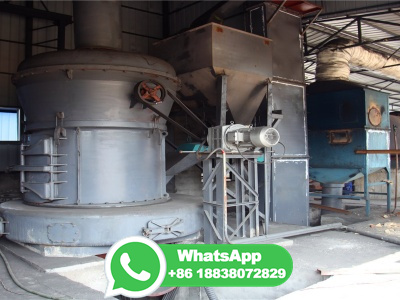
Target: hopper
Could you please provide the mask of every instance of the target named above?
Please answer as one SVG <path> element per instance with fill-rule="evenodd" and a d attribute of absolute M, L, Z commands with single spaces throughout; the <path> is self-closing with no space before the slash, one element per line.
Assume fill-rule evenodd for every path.
<path fill-rule="evenodd" d="M 221 91 L 219 87 L 219 75 L 228 75 L 227 84 L 227 105 L 236 123 L 245 124 L 250 124 L 267 91 L 267 79 L 272 76 L 272 41 L 264 37 L 214 23 L 210 23 L 156 43 L 155 42 L 152 54 L 169 62 L 175 69 L 179 78 L 182 82 L 181 94 L 187 99 L 193 99 L 206 98 L 209 105 L 216 106 L 220 103 Z"/>

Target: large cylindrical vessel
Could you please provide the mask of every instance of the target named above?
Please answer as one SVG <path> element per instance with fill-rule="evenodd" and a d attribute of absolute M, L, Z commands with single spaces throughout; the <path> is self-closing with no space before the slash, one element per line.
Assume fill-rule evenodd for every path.
<path fill-rule="evenodd" d="M 166 121 L 147 107 L 154 105 L 163 115 L 169 115 L 173 102 L 169 94 L 175 94 L 178 87 L 178 81 L 174 69 L 167 63 L 157 58 L 146 55 L 115 51 L 121 49 L 120 3 L 91 1 L 86 3 L 74 3 L 76 44 L 80 49 L 41 54 L 28 59 L 19 66 L 18 72 L 13 78 L 21 105 L 26 116 L 26 126 L 21 151 L 21 164 L 12 168 L 21 172 L 21 189 L 24 201 L 10 201 L 0 205 L 0 216 L 6 221 L 5 230 L 8 239 L 27 245 L 49 256 L 83 256 L 105 253 L 112 244 L 127 236 L 142 235 L 159 242 L 178 241 L 198 233 L 202 226 L 201 199 L 182 195 L 169 196 L 166 191 L 165 152 L 165 139 L 167 135 Z"/>
<path fill-rule="evenodd" d="M 56 205 L 129 205 L 147 201 L 162 201 L 168 198 L 165 189 L 165 176 L 164 141 L 166 134 L 165 121 L 140 103 L 135 103 L 135 88 L 140 82 L 152 80 L 160 84 L 163 88 L 174 92 L 177 88 L 177 81 L 173 67 L 155 57 L 105 50 L 76 50 L 55 52 L 36 56 L 21 65 L 17 74 L 14 78 L 19 98 L 27 118 L 26 132 L 23 151 L 24 175 L 22 184 L 25 202 L 37 204 Z M 156 108 L 168 116 L 173 101 L 167 95 L 164 100 Z"/>

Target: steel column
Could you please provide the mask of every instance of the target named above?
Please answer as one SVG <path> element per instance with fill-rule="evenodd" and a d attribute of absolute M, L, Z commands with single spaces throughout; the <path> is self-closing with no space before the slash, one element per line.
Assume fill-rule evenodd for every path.
<path fill-rule="evenodd" d="M 226 120 L 227 102 L 227 86 L 228 76 L 226 75 L 220 75 L 219 77 L 219 81 L 221 96 L 221 100 L 218 106 L 217 107 L 217 120 L 221 126 L 226 124 Z"/>
<path fill-rule="evenodd" d="M 260 214 L 259 210 L 258 187 L 258 176 L 256 167 L 258 154 L 253 154 L 243 159 L 242 157 L 238 158 L 236 153 L 218 154 L 212 156 L 203 162 L 203 190 L 204 200 L 203 204 L 205 225 L 204 226 L 204 239 L 205 243 L 231 243 L 233 239 L 242 238 L 252 238 L 260 235 L 259 224 L 259 218 Z M 227 211 L 228 207 L 235 207 L 236 213 L 234 221 L 234 228 L 228 225 Z M 226 173 L 229 169 L 231 173 L 231 179 L 235 181 L 235 194 L 226 187 Z M 247 170 L 245 163 L 246 159 L 248 161 Z"/>
<path fill-rule="evenodd" d="M 66 22 L 60 21 L 59 21 L 57 25 L 58 32 L 57 39 L 57 49 L 60 50 L 64 50 L 65 48 L 65 29 L 67 24 L 64 23 Z"/>
<path fill-rule="evenodd" d="M 26 59 L 32 56 L 32 49 L 33 37 L 32 33 L 33 29 L 33 18 L 29 16 L 28 15 L 25 19 L 25 59 Z M 31 1 L 26 1 L 26 7 L 33 9 L 33 2 Z"/>

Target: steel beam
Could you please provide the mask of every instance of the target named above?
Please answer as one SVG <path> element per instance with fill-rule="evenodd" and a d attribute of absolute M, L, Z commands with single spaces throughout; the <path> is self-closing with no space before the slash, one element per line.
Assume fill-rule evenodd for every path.
<path fill-rule="evenodd" d="M 28 7 L 19 5 L 11 4 L 3 2 L 0 2 L 0 11 L 2 12 L 36 18 L 49 20 L 54 21 L 62 21 L 67 25 L 72 23 L 72 16 L 67 15 L 38 9 Z"/>
<path fill-rule="evenodd" d="M 161 40 L 161 38 L 152 36 L 145 35 L 137 33 L 135 33 L 127 31 L 122 31 L 122 33 L 132 35 L 141 37 L 148 38 L 156 40 Z"/>
<path fill-rule="evenodd" d="M 177 103 L 189 116 L 206 130 L 208 130 L 208 128 L 199 117 L 190 110 L 184 103 L 169 90 L 167 90 L 167 94 L 171 97 L 173 101 Z"/>
<path fill-rule="evenodd" d="M 329 21 L 337 21 L 349 19 L 352 19 L 356 17 L 367 17 L 383 15 L 392 13 L 396 13 L 400 12 L 400 10 L 398 9 L 389 9 L 385 11 L 384 11 L 368 13 L 356 15 L 346 15 L 345 17 L 341 17 L 323 18 L 329 15 L 335 14 L 339 14 L 341 12 L 337 12 L 325 14 L 321 14 L 320 16 L 320 20 L 317 20 L 313 23 L 321 23 Z M 398 7 L 400 4 L 400 2 L 393 2 L 394 7 Z M 348 12 L 355 11 L 353 10 L 349 10 L 345 11 L 341 11 L 344 12 Z M 360 10 L 360 8 L 356 8 L 355 10 Z M 372 8 L 372 7 L 373 6 L 369 7 Z"/>
<path fill-rule="evenodd" d="M 161 112 L 152 105 L 143 100 L 138 97 L 137 100 L 138 101 L 147 108 L 151 110 L 157 114 L 161 117 L 169 122 L 170 122 L 171 125 L 181 130 L 196 140 L 201 141 L 202 141 L 202 139 L 191 132 L 178 123 Z"/>
<path fill-rule="evenodd" d="M 363 41 L 365 42 L 357 43 L 352 45 L 340 47 L 337 48 L 339 49 L 345 49 L 354 47 L 359 46 L 370 44 L 373 44 L 383 42 L 396 41 L 400 40 L 400 36 L 398 35 L 394 35 L 396 36 L 381 39 L 370 41 Z"/>
<path fill-rule="evenodd" d="M 16 41 L 3 39 L 0 39 L 0 42 L 4 42 L 16 44 L 23 45 L 25 45 L 25 42 Z M 42 45 L 36 45 L 34 46 L 45 48 L 53 49 L 57 49 L 58 48 L 50 46 Z"/>
<path fill-rule="evenodd" d="M 400 150 L 354 150 L 355 154 L 389 154 L 398 155 L 400 154 Z"/>
<path fill-rule="evenodd" d="M 308 53 L 305 53 L 306 56 L 313 54 L 316 54 L 312 52 L 315 50 L 318 50 L 331 40 L 336 36 L 352 25 L 354 23 L 358 20 L 356 19 L 354 19 L 351 21 L 346 25 L 337 31 L 335 32 L 323 41 L 317 45 L 313 47 L 312 48 Z"/>
<path fill-rule="evenodd" d="M 221 99 L 219 104 L 217 108 L 217 120 L 221 126 L 226 125 L 226 121 L 227 103 L 227 88 L 228 76 L 226 75 L 220 75 L 219 78 L 219 87 L 221 95 Z"/>
<path fill-rule="evenodd" d="M 271 17 L 270 17 L 266 23 L 267 27 L 270 24 L 280 10 L 284 5 L 285 4 L 287 0 L 283 0 L 273 13 Z"/>
<path fill-rule="evenodd" d="M 174 14 L 180 11 L 190 7 L 194 5 L 196 5 L 202 2 L 203 1 L 196 1 L 192 2 L 186 5 L 176 9 L 170 12 L 169 11 L 169 15 Z"/>
<path fill-rule="evenodd" d="M 371 22 L 383 24 L 388 25 L 399 27 L 400 25 L 399 23 L 397 23 L 386 21 L 378 20 L 369 18 L 365 18 L 361 17 L 361 20 L 365 20 Z"/>
<path fill-rule="evenodd" d="M 58 27 L 57 44 L 57 49 L 60 50 L 64 50 L 65 48 L 65 29 L 67 24 L 63 21 L 59 21 L 57 22 Z"/>
<path fill-rule="evenodd" d="M 169 37 L 170 33 L 170 27 L 169 16 L 170 6 L 169 1 L 162 1 L 162 9 L 163 15 L 162 13 L 163 31 L 163 38 L 165 38 Z"/>
<path fill-rule="evenodd" d="M 32 51 L 33 35 L 32 30 L 33 32 L 33 18 L 28 16 L 25 19 L 25 59 L 26 59 L 32 56 Z M 26 1 L 26 7 L 33 9 L 33 2 L 31 1 Z"/>
<path fill-rule="evenodd" d="M 234 240 L 232 243 L 237 244 L 258 243 L 269 242 L 279 239 L 284 238 L 297 236 L 304 235 L 317 232 L 325 231 L 335 229 L 340 229 L 343 227 L 342 223 L 332 223 L 334 224 L 330 224 L 312 227 L 308 227 L 296 230 L 283 232 L 280 233 L 270 234 L 266 236 L 262 236 L 251 238 Z"/>
<path fill-rule="evenodd" d="M 132 10 L 154 15 L 161 16 L 161 18 L 164 14 L 165 13 L 160 13 L 147 10 L 138 8 L 136 7 L 132 7 L 125 5 L 121 5 L 122 8 L 124 8 Z M 165 1 L 163 1 L 163 6 L 164 4 L 164 2 L 167 2 Z"/>

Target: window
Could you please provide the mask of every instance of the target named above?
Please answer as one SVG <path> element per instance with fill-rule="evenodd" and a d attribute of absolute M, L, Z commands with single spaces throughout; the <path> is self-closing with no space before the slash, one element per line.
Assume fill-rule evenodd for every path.
<path fill-rule="evenodd" d="M 15 142 L 20 140 L 20 109 L 16 108 L 12 108 L 0 107 L 0 142 Z"/>

